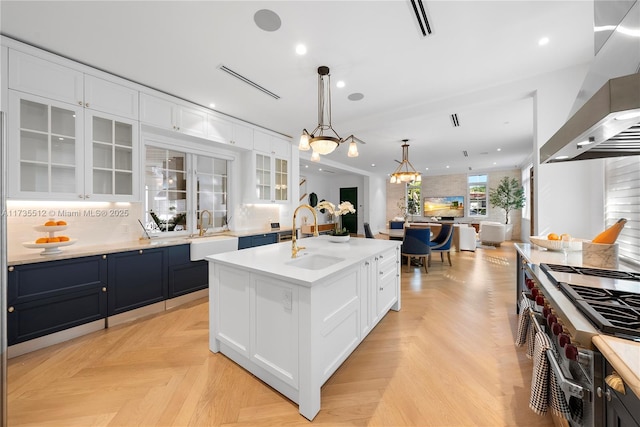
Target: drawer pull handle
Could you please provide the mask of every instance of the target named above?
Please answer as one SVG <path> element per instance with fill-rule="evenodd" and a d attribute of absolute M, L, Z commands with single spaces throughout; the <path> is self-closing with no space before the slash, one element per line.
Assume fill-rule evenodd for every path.
<path fill-rule="evenodd" d="M 15 311 L 13 310 L 15 310 L 13 306 L 9 307 L 8 308 L 8 312 L 11 313 Z"/>
<path fill-rule="evenodd" d="M 14 267 L 12 266 L 11 265 L 8 269 L 9 273 L 10 272 L 14 271 Z"/>
<path fill-rule="evenodd" d="M 139 251 L 139 254 L 142 254 L 143 252 L 143 251 L 141 248 Z"/>
<path fill-rule="evenodd" d="M 107 259 L 107 257 L 108 256 L 104 255 L 103 254 L 102 259 Z"/>
<path fill-rule="evenodd" d="M 107 290 L 107 288 L 106 287 L 102 287 L 102 292 L 106 292 Z"/>

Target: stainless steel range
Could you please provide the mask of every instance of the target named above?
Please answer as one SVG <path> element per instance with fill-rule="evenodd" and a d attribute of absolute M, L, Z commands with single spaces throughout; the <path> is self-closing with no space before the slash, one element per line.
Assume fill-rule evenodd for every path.
<path fill-rule="evenodd" d="M 519 260 L 519 267 L 524 274 L 518 284 L 519 292 L 534 301 L 530 315 L 536 329 L 549 336 L 552 346 L 547 352 L 550 366 L 560 384 L 570 411 L 554 416 L 554 422 L 558 425 L 578 427 L 604 425 L 605 417 L 603 392 L 604 388 L 603 367 L 604 359 L 592 342 L 592 338 L 599 334 L 611 335 L 640 342 L 640 273 L 573 266 L 541 262 L 539 265 L 526 263 Z"/>
<path fill-rule="evenodd" d="M 640 273 L 550 264 L 541 264 L 541 268 L 555 285 L 570 299 L 601 333 L 617 336 L 624 338 L 640 341 Z"/>

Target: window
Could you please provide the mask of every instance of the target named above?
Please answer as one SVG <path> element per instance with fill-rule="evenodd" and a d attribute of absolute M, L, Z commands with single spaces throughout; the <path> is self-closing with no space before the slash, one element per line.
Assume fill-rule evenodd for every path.
<path fill-rule="evenodd" d="M 407 184 L 407 214 L 412 216 L 417 215 L 421 215 L 421 186 L 421 182 L 414 182 Z"/>
<path fill-rule="evenodd" d="M 476 216 L 486 216 L 487 214 L 488 195 L 487 188 L 487 175 L 469 175 L 468 178 L 469 200 L 469 216 L 473 217 Z"/>
<path fill-rule="evenodd" d="M 640 265 L 640 240 L 638 236 L 640 228 L 640 156 L 635 156 L 606 159 L 605 167 L 605 227 L 612 226 L 619 218 L 626 218 L 627 222 L 621 232 L 617 240 L 619 255 L 620 259 Z"/>
<path fill-rule="evenodd" d="M 145 177 L 145 229 L 156 232 L 188 232 L 195 233 L 199 228 L 200 217 L 203 218 L 203 229 L 212 229 L 224 227 L 227 223 L 228 160 L 152 146 L 146 146 Z M 202 216 L 202 212 L 208 210 L 209 216 Z"/>

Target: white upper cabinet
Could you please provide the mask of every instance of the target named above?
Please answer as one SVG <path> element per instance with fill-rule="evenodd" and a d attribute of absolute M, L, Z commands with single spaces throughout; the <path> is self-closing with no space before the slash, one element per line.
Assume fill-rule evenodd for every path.
<path fill-rule="evenodd" d="M 141 92 L 140 97 L 140 120 L 143 124 L 147 124 L 164 129 L 180 132 L 202 138 L 207 138 L 208 116 L 207 111 L 203 109 L 193 108 L 171 102 L 161 98 L 147 94 Z"/>
<path fill-rule="evenodd" d="M 207 138 L 214 141 L 231 145 L 235 147 L 249 150 L 253 149 L 253 129 L 250 127 L 242 125 L 238 123 L 226 120 L 213 114 L 209 114 L 208 119 L 208 134 Z"/>
<path fill-rule="evenodd" d="M 15 90 L 40 96 L 51 99 L 133 119 L 138 119 L 138 91 L 122 85 L 100 78 L 12 49 L 9 52 L 9 88 Z"/>
<path fill-rule="evenodd" d="M 85 86 L 84 97 L 85 107 L 91 109 L 137 120 L 138 118 L 138 91 L 89 75 L 85 75 Z"/>
<path fill-rule="evenodd" d="M 274 156 L 287 159 L 291 159 L 291 145 L 288 140 L 272 135 L 266 133 L 261 131 L 255 130 L 254 133 L 254 149 Z"/>
<path fill-rule="evenodd" d="M 84 101 L 83 92 L 83 73 L 21 52 L 10 49 L 9 54 L 9 88 L 76 105 L 82 106 Z"/>

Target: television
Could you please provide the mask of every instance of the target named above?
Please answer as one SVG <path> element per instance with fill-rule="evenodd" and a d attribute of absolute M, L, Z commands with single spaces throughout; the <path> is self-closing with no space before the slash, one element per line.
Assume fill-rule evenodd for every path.
<path fill-rule="evenodd" d="M 426 217 L 437 217 L 445 219 L 449 219 L 465 217 L 464 196 L 448 196 L 446 197 L 423 197 L 423 215 Z"/>

